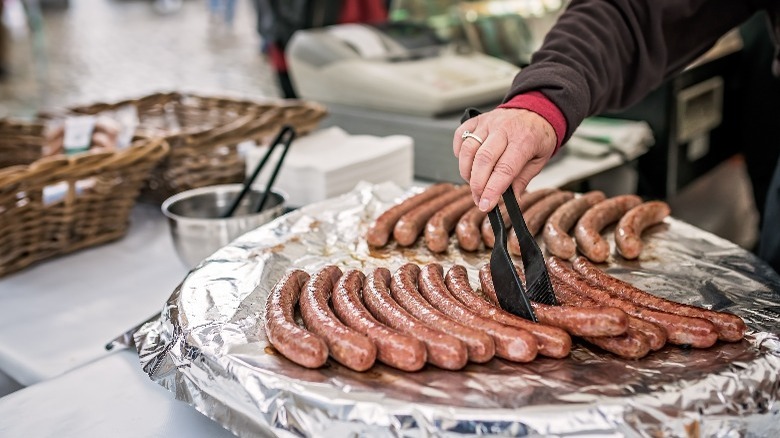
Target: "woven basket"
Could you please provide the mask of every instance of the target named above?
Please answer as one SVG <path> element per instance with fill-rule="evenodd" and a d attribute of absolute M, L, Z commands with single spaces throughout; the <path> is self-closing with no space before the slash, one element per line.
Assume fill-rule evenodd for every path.
<path fill-rule="evenodd" d="M 310 102 L 293 100 L 261 102 L 175 93 L 159 93 L 137 99 L 111 103 L 103 103 L 69 109 L 72 113 L 85 114 L 95 114 L 130 104 L 137 108 L 139 119 L 138 135 L 151 137 L 162 136 L 171 147 L 169 154 L 153 171 L 144 192 L 144 199 L 159 203 L 176 193 L 196 187 L 244 181 L 245 163 L 238 153 L 237 144 L 247 140 L 261 140 L 274 134 L 285 124 L 293 125 L 301 135 L 312 131 L 327 113 L 323 106 Z"/>
<path fill-rule="evenodd" d="M 152 169 L 167 153 L 169 148 L 162 138 L 136 140 L 131 147 L 118 151 L 88 152 L 72 156 L 58 155 L 40 158 L 44 143 L 43 125 L 0 120 L 0 154 L 2 165 L 0 169 L 0 276 L 14 272 L 40 260 L 117 239 L 126 233 L 130 212 L 142 186 Z"/>

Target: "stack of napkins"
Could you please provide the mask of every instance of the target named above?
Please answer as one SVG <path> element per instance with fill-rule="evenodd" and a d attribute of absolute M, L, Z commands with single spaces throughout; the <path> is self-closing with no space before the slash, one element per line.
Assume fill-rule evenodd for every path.
<path fill-rule="evenodd" d="M 273 187 L 282 191 L 289 195 L 288 206 L 297 207 L 319 201 L 348 192 L 360 181 L 376 183 L 392 181 L 403 187 L 411 185 L 413 178 L 413 138 L 403 135 L 396 135 L 385 137 L 362 135 L 351 135 L 339 127 L 330 127 L 296 139 L 292 144 Z M 253 184 L 254 189 L 263 190 L 281 154 L 283 147 L 277 147 L 268 163 Z M 255 167 L 267 151 L 267 147 L 251 147 L 246 152 L 247 175 L 251 175 Z"/>

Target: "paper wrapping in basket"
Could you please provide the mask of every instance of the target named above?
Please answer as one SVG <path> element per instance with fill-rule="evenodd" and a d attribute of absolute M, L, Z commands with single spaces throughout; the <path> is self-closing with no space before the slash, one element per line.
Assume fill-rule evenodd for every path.
<path fill-rule="evenodd" d="M 623 360 L 594 348 L 579 345 L 563 360 L 540 357 L 528 364 L 516 364 L 498 359 L 451 373 L 431 366 L 412 374 L 378 364 L 365 373 L 354 372 L 330 360 L 323 368 L 311 370 L 295 365 L 271 349 L 261 327 L 266 294 L 289 267 L 298 267 L 311 273 L 328 264 L 367 271 L 376 266 L 394 269 L 409 260 L 421 264 L 436 260 L 447 268 L 456 262 L 467 266 L 473 286 L 478 285 L 477 269 L 490 258 L 487 252 L 461 253 L 453 242 L 445 255 L 434 255 L 422 246 L 369 250 L 363 236 L 372 219 L 407 193 L 393 184 L 361 185 L 346 195 L 299 209 L 239 238 L 197 266 L 171 296 L 160 318 L 144 325 L 135 337 L 143 366 L 152 379 L 241 437 L 270 433 L 282 436 L 458 436 L 493 434 L 512 436 L 556 435 L 561 436 L 685 436 L 780 435 L 780 390 L 776 377 L 780 371 L 780 277 L 747 252 L 726 241 L 672 218 L 654 230 L 639 261 L 610 260 L 609 273 L 673 300 L 733 312 L 745 318 L 751 330 L 745 341 L 698 350 L 669 346 L 638 361 Z"/>

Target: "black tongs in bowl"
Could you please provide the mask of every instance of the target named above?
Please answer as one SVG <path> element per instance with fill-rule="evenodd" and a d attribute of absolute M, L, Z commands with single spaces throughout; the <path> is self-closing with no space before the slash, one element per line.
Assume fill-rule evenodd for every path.
<path fill-rule="evenodd" d="M 495 237 L 495 243 L 491 254 L 490 265 L 494 286 L 499 303 L 503 309 L 523 318 L 538 322 L 530 302 L 532 300 L 544 304 L 559 305 L 555 297 L 542 253 L 534 238 L 529 232 L 516 198 L 510 185 L 503 195 L 504 203 L 514 231 L 517 235 L 521 251 L 521 256 L 526 279 L 526 287 L 524 287 L 512 259 L 509 255 L 507 241 L 507 231 L 498 204 L 488 214 Z M 461 122 L 465 121 L 480 114 L 478 110 L 471 108 L 466 110 Z"/>

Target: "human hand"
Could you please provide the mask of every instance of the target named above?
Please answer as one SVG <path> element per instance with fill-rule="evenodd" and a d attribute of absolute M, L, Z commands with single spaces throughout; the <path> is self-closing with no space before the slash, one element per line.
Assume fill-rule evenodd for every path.
<path fill-rule="evenodd" d="M 460 175 L 469 183 L 475 203 L 484 213 L 495 207 L 504 192 L 511 185 L 516 196 L 522 193 L 532 178 L 536 176 L 550 159 L 556 148 L 556 135 L 554 129 L 546 119 L 531 111 L 523 109 L 508 109 L 499 108 L 470 119 L 463 123 L 455 132 L 453 140 L 453 151 L 459 162 Z M 466 130 L 483 140 L 482 144 L 472 137 L 461 138 Z"/>

